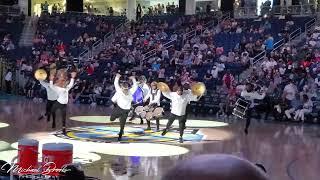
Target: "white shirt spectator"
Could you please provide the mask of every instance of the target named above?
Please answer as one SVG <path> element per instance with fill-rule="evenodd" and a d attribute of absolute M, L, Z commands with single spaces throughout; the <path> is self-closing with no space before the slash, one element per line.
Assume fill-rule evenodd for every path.
<path fill-rule="evenodd" d="M 203 43 L 202 42 L 199 46 L 199 50 L 202 51 L 204 51 L 208 49 L 208 48 L 207 44 Z"/>
<path fill-rule="evenodd" d="M 221 62 L 220 62 L 216 65 L 219 72 L 226 70 L 225 69 L 225 64 Z"/>
<path fill-rule="evenodd" d="M 309 99 L 308 101 L 303 104 L 303 109 L 307 109 L 311 111 L 312 111 L 313 106 L 313 102 Z"/>
<path fill-rule="evenodd" d="M 128 38 L 127 40 L 127 44 L 128 46 L 132 46 L 133 40 L 132 38 Z"/>
<path fill-rule="evenodd" d="M 50 88 L 50 84 L 46 82 L 42 81 L 39 81 L 42 86 L 46 89 L 47 95 L 47 99 L 51 101 L 53 101 L 57 100 L 58 96 L 56 92 L 52 89 Z"/>
<path fill-rule="evenodd" d="M 218 69 L 215 65 L 211 71 L 212 77 L 216 79 L 217 78 L 218 78 L 219 69 Z"/>
<path fill-rule="evenodd" d="M 5 79 L 5 81 L 12 81 L 12 72 L 10 71 L 6 74 Z"/>
<path fill-rule="evenodd" d="M 94 88 L 94 93 L 98 95 L 100 95 L 102 91 L 102 87 L 98 86 Z"/>
<path fill-rule="evenodd" d="M 285 98 L 288 100 L 292 101 L 293 99 L 294 101 L 297 92 L 297 88 L 294 84 L 290 83 L 291 84 L 286 85 L 284 89 Z"/>
<path fill-rule="evenodd" d="M 272 70 L 277 64 L 277 62 L 275 60 L 271 59 L 272 60 L 264 61 L 262 64 L 262 65 L 264 68 L 264 70 Z"/>
<path fill-rule="evenodd" d="M 185 115 L 186 111 L 186 107 L 189 103 L 191 101 L 198 101 L 197 97 L 190 93 L 183 93 L 182 95 L 178 95 L 177 92 L 163 92 L 163 95 L 167 98 L 171 100 L 171 113 L 177 116 L 181 116 Z"/>
<path fill-rule="evenodd" d="M 49 87 L 56 92 L 58 96 L 57 101 L 61 104 L 67 104 L 69 99 L 69 90 L 73 87 L 74 83 L 74 79 L 72 78 L 70 81 L 70 82 L 65 88 L 57 86 L 54 85 L 52 80 L 51 82 L 50 80 L 50 85 Z"/>

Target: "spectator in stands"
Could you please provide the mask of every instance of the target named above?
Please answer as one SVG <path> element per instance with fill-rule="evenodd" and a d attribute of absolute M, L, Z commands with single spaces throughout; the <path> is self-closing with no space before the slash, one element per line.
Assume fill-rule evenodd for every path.
<path fill-rule="evenodd" d="M 109 14 L 110 16 L 114 16 L 114 11 L 112 7 L 110 7 L 109 10 Z"/>
<path fill-rule="evenodd" d="M 13 75 L 11 69 L 8 69 L 8 70 L 5 76 L 6 91 L 8 94 L 11 94 L 11 87 Z"/>
<path fill-rule="evenodd" d="M 309 95 L 304 94 L 303 97 L 303 105 L 302 109 L 299 109 L 295 111 L 295 115 L 294 120 L 297 121 L 301 120 L 303 123 L 305 119 L 305 115 L 312 112 L 313 104 L 311 100 L 308 96 Z"/>
<path fill-rule="evenodd" d="M 46 3 L 41 3 L 41 11 L 44 13 L 48 13 L 48 11 L 49 5 L 47 1 L 44 2 Z"/>
<path fill-rule="evenodd" d="M 210 13 L 211 11 L 211 3 L 208 3 L 206 7 L 206 13 Z"/>
<path fill-rule="evenodd" d="M 137 6 L 136 11 L 136 18 L 138 22 L 141 18 L 142 16 L 142 8 L 140 4 L 140 2 Z"/>
<path fill-rule="evenodd" d="M 267 38 L 265 42 L 265 45 L 267 53 L 268 54 L 270 54 L 274 47 L 274 41 L 273 37 L 269 34 L 268 33 Z"/>
<path fill-rule="evenodd" d="M 52 7 L 52 13 L 57 13 L 58 12 L 58 8 L 56 4 L 55 3 Z"/>
<path fill-rule="evenodd" d="M 233 85 L 234 81 L 235 80 L 233 76 L 230 72 L 231 71 L 227 71 L 225 75 L 224 75 L 222 79 L 223 81 L 223 86 L 227 88 L 227 89 L 231 89 Z"/>

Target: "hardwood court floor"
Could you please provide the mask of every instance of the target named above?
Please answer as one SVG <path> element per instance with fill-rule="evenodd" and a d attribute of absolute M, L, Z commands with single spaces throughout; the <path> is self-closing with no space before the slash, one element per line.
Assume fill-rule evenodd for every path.
<path fill-rule="evenodd" d="M 176 156 L 156 157 L 130 157 L 101 154 L 97 153 L 101 156 L 100 160 L 90 164 L 85 165 L 85 169 L 86 175 L 97 177 L 103 179 L 157 180 L 172 166 L 181 160 L 200 154 L 217 153 L 225 153 L 240 156 L 254 162 L 263 164 L 266 168 L 271 179 L 274 180 L 319 180 L 320 174 L 320 130 L 319 125 L 306 125 L 287 123 L 259 122 L 253 121 L 248 137 L 243 134 L 243 130 L 244 122 L 235 121 L 230 123 L 229 126 L 212 128 L 201 129 L 201 131 L 209 137 L 219 137 L 212 141 L 197 143 L 173 144 L 176 146 L 181 146 L 186 148 L 190 151 L 183 155 Z M 35 103 L 31 100 L 17 99 L 8 100 L 2 99 L 0 102 L 0 122 L 9 124 L 9 127 L 0 128 L 0 141 L 11 143 L 17 142 L 17 140 L 27 134 L 38 134 L 47 135 L 53 131 L 45 120 L 38 121 L 39 114 L 44 111 L 45 106 L 44 103 Z M 110 109 L 103 107 L 91 107 L 87 105 L 76 105 L 70 104 L 69 109 L 68 116 L 103 116 L 109 113 Z M 72 127 L 96 124 L 73 121 L 69 120 L 68 127 Z M 57 126 L 61 128 L 61 124 L 59 120 Z M 141 148 L 147 148 L 141 143 Z M 213 120 L 213 116 L 206 119 Z M 231 135 L 226 138 L 226 134 Z"/>

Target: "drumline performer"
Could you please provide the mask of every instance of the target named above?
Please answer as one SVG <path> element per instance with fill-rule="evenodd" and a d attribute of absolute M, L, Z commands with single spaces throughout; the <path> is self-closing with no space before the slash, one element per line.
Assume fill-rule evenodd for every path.
<path fill-rule="evenodd" d="M 39 80 L 40 84 L 46 89 L 47 99 L 46 106 L 46 110 L 45 114 L 40 116 L 38 119 L 39 120 L 43 119 L 44 116 L 48 117 L 47 118 L 48 123 L 50 120 L 51 114 L 51 110 L 53 105 L 56 101 L 58 97 L 57 93 L 52 89 L 50 87 L 50 83 L 48 83 L 42 80 Z"/>
<path fill-rule="evenodd" d="M 246 115 L 246 123 L 244 131 L 247 136 L 248 132 L 248 129 L 250 125 L 251 122 L 252 112 L 255 109 L 255 105 L 254 100 L 261 100 L 265 98 L 266 94 L 265 92 L 259 93 L 256 91 L 254 91 L 254 87 L 253 84 L 249 83 L 247 83 L 246 86 L 246 88 L 242 91 L 240 96 L 244 98 L 245 100 L 250 102 L 250 104 L 247 110 Z"/>
<path fill-rule="evenodd" d="M 57 95 L 57 99 L 55 103 L 54 103 L 52 107 L 51 112 L 53 119 L 52 128 L 54 128 L 56 127 L 56 123 L 55 119 L 57 110 L 60 110 L 62 121 L 62 133 L 65 134 L 66 134 L 66 126 L 67 106 L 69 98 L 69 90 L 73 87 L 75 79 L 77 73 L 76 72 L 72 72 L 70 81 L 68 85 L 66 85 L 67 81 L 67 77 L 66 73 L 61 73 L 59 77 L 59 72 L 58 74 L 59 78 L 55 83 L 55 85 L 53 82 L 55 77 L 54 75 L 50 75 L 50 83 L 49 87 L 54 91 L 55 91 Z"/>
<path fill-rule="evenodd" d="M 131 79 L 133 83 L 132 87 L 129 90 L 129 84 L 130 83 L 126 82 L 119 84 L 119 82 L 121 75 L 117 74 L 114 81 L 114 84 L 116 92 L 112 99 L 111 99 L 114 104 L 114 107 L 111 114 L 110 121 L 115 121 L 115 119 L 119 118 L 120 122 L 120 129 L 118 139 L 118 141 L 121 141 L 123 133 L 124 133 L 124 129 L 129 112 L 132 107 L 133 95 L 136 91 L 138 87 L 135 77 L 132 76 L 128 79 Z"/>
<path fill-rule="evenodd" d="M 180 85 L 175 92 L 162 92 L 163 95 L 167 98 L 171 100 L 171 112 L 168 119 L 168 122 L 165 129 L 163 130 L 162 135 L 163 136 L 168 132 L 171 126 L 175 119 L 179 119 L 179 129 L 180 135 L 179 139 L 180 143 L 183 143 L 183 135 L 185 127 L 186 117 L 186 108 L 190 101 L 197 101 L 202 97 L 191 94 L 193 93 L 185 92 L 184 92 L 182 87 Z"/>
<path fill-rule="evenodd" d="M 146 101 L 149 100 L 149 102 L 148 106 L 152 108 L 156 108 L 160 107 L 161 92 L 157 87 L 157 81 L 156 83 L 155 81 L 151 83 L 151 88 L 150 92 L 146 97 Z M 158 117 L 154 117 L 156 121 L 156 126 L 157 132 L 159 129 L 160 118 Z M 149 130 L 151 129 L 150 124 L 150 120 L 147 120 L 147 126 L 148 124 L 147 130 Z"/>
<path fill-rule="evenodd" d="M 135 118 L 136 114 L 135 113 L 135 109 L 139 106 L 144 106 L 144 104 L 147 100 L 148 95 L 149 97 L 150 89 L 148 85 L 147 86 L 147 81 L 145 76 L 140 76 L 138 80 L 138 87 L 136 91 L 135 91 L 133 95 L 133 99 L 134 103 L 132 111 L 133 112 L 131 118 L 128 120 L 131 121 Z M 140 119 L 140 124 L 143 124 L 143 120 L 141 116 L 138 115 Z"/>

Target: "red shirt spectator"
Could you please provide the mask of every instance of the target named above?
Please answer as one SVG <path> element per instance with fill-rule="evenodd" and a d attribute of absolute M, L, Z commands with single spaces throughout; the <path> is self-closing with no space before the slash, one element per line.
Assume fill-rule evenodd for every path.
<path fill-rule="evenodd" d="M 56 50 L 57 48 L 58 52 L 65 52 L 66 47 L 63 43 L 59 43 L 61 44 L 57 45 Z"/>
<path fill-rule="evenodd" d="M 93 64 L 89 64 L 91 65 L 88 65 L 87 69 L 87 73 L 88 75 L 92 75 L 94 72 L 94 68 Z"/>
<path fill-rule="evenodd" d="M 223 77 L 223 85 L 229 89 L 232 88 L 232 85 L 234 81 L 234 79 L 233 75 L 229 72 L 227 72 Z"/>

